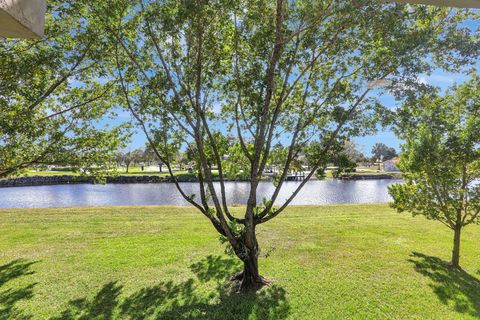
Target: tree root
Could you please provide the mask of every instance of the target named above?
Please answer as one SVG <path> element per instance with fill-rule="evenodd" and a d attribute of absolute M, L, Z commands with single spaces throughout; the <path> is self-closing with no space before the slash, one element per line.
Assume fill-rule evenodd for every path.
<path fill-rule="evenodd" d="M 238 293 L 250 293 L 255 292 L 262 288 L 262 287 L 270 285 L 272 282 L 263 277 L 259 276 L 255 278 L 251 277 L 245 277 L 243 271 L 236 274 L 229 279 L 232 281 L 232 291 Z"/>

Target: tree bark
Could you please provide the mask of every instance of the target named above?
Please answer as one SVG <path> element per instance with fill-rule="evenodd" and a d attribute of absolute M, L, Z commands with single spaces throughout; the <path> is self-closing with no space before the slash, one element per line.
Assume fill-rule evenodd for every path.
<path fill-rule="evenodd" d="M 457 226 L 454 230 L 454 240 L 452 254 L 452 258 L 451 263 L 452 267 L 459 268 L 460 250 L 461 229 L 461 228 L 462 227 Z"/>
<path fill-rule="evenodd" d="M 259 250 L 254 228 L 244 234 L 240 243 L 240 250 L 236 250 L 236 255 L 243 263 L 243 271 L 239 274 L 233 277 L 231 279 L 238 282 L 238 291 L 243 293 L 254 292 L 258 290 L 269 283 L 268 281 L 259 274 L 258 262 Z"/>

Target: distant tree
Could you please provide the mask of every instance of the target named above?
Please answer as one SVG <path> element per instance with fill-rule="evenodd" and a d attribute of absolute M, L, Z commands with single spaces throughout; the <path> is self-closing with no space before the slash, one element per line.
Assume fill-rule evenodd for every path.
<path fill-rule="evenodd" d="M 143 150 L 142 161 L 144 162 L 148 165 L 151 165 L 153 161 L 154 162 L 156 163 L 158 160 L 152 148 L 151 148 L 148 143 L 145 147 L 144 152 Z"/>
<path fill-rule="evenodd" d="M 112 160 L 116 163 L 117 169 L 123 164 L 124 155 L 123 152 L 119 151 L 115 152 L 112 158 Z"/>
<path fill-rule="evenodd" d="M 114 53 L 118 66 L 115 75 L 121 85 L 124 103 L 149 141 L 158 134 L 165 146 L 180 137 L 182 148 L 192 151 L 199 192 L 197 196 L 186 193 L 172 172 L 172 157 L 160 148 L 156 154 L 165 165 L 183 198 L 200 211 L 243 263 L 243 272 L 237 276 L 240 291 L 256 290 L 268 282 L 259 274 L 258 261 L 260 251 L 256 230 L 259 225 L 270 221 L 282 213 L 318 169 L 323 167 L 334 146 L 376 128 L 379 115 L 386 111 L 375 94 L 371 94 L 370 82 L 388 78 L 392 84 L 408 84 L 408 88 L 419 89 L 418 74 L 431 69 L 433 59 L 441 61 L 454 38 L 458 54 L 475 51 L 464 43 L 475 37 L 459 37 L 469 30 L 456 28 L 466 16 L 447 9 L 383 3 L 379 1 L 293 1 L 281 0 L 199 1 L 133 1 L 119 0 L 97 3 L 92 8 L 103 23 L 107 35 L 119 45 Z M 234 135 L 247 162 L 248 199 L 241 216 L 231 210 L 225 187 L 226 175 L 223 164 L 228 150 L 216 135 L 225 128 Z M 259 185 L 273 147 L 280 139 L 284 139 L 287 152 L 273 193 L 262 202 L 258 201 Z M 288 173 L 300 160 L 306 147 L 312 141 L 320 142 L 310 171 L 284 203 L 277 199 Z"/>
<path fill-rule="evenodd" d="M 359 150 L 358 151 L 358 147 L 354 141 L 350 140 L 346 140 L 343 145 L 343 150 L 342 152 L 346 155 L 348 159 L 356 163 L 364 162 L 368 160 L 367 159 L 365 155 Z"/>
<path fill-rule="evenodd" d="M 348 175 L 350 173 L 355 171 L 357 166 L 357 163 L 353 160 L 345 153 L 342 152 L 334 156 L 333 161 L 333 165 L 338 168 L 332 171 L 332 175 L 335 179 L 336 178 L 340 177 L 344 173 Z"/>
<path fill-rule="evenodd" d="M 398 154 L 395 148 L 391 147 L 389 148 L 388 148 L 384 156 L 384 160 L 390 160 L 398 156 Z"/>
<path fill-rule="evenodd" d="M 275 167 L 276 170 L 280 171 L 284 168 L 280 168 L 284 163 L 288 155 L 288 148 L 284 146 L 280 143 L 276 143 L 272 148 L 269 159 L 268 164 L 274 167 Z"/>
<path fill-rule="evenodd" d="M 118 127 L 109 129 L 100 127 L 97 123 L 111 114 L 109 110 L 114 102 L 115 80 L 105 77 L 111 65 L 104 58 L 111 49 L 106 41 L 102 41 L 94 17 L 85 15 L 85 8 L 91 5 L 89 1 L 53 0 L 47 2 L 46 27 L 46 37 L 36 40 L 18 40 L 0 39 L 0 178 L 20 173 L 28 167 L 36 165 L 58 165 L 75 167 L 91 173 L 99 171 L 107 172 L 115 164 L 111 160 L 115 150 L 123 145 L 124 128 Z"/>
<path fill-rule="evenodd" d="M 176 156 L 173 160 L 178 166 L 180 170 L 184 170 L 189 164 L 190 163 L 187 156 L 186 152 L 183 152 L 179 151 Z"/>
<path fill-rule="evenodd" d="M 480 222 L 480 186 L 478 182 L 480 177 L 480 78 L 475 74 L 471 80 L 457 87 L 452 87 L 445 97 L 435 94 L 423 95 L 416 99 L 410 98 L 399 112 L 399 133 L 406 141 L 404 145 L 399 167 L 403 173 L 405 184 L 397 184 L 390 187 L 389 191 L 394 200 L 392 206 L 400 212 L 408 211 L 415 215 L 424 215 L 429 219 L 439 221 L 452 230 L 454 235 L 451 265 L 459 268 L 460 254 L 460 240 L 462 228 L 467 225 Z"/>
<path fill-rule="evenodd" d="M 356 170 L 357 164 L 357 159 L 361 159 L 361 153 L 357 151 L 354 143 L 347 140 L 347 141 L 340 142 L 332 146 L 330 152 L 324 156 L 323 165 L 318 168 L 316 174 L 317 178 L 322 179 L 327 175 L 325 171 L 328 164 L 332 165 L 337 168 L 332 171 L 332 175 L 335 179 L 344 173 L 350 173 Z M 317 142 L 313 142 L 305 149 L 305 163 L 310 166 L 314 163 L 318 162 L 318 151 L 322 146 Z"/>
<path fill-rule="evenodd" d="M 135 150 L 122 153 L 122 163 L 125 165 L 126 169 L 126 173 L 129 173 L 129 169 L 131 165 L 139 162 L 143 158 L 144 152 L 143 150 L 139 149 L 135 149 Z"/>
<path fill-rule="evenodd" d="M 376 161 L 380 159 L 383 161 L 389 160 L 397 156 L 399 156 L 398 155 L 395 149 L 391 147 L 389 147 L 383 143 L 377 143 L 372 147 L 373 160 Z"/>
<path fill-rule="evenodd" d="M 147 143 L 143 152 L 142 161 L 146 163 L 146 164 L 150 166 L 153 163 L 157 165 L 158 167 L 159 172 L 162 173 L 163 169 L 164 163 L 158 160 L 158 158 L 155 153 L 154 149 L 151 147 L 149 143 Z M 172 156 L 175 158 L 175 162 L 177 162 L 177 158 L 179 157 L 179 153 Z"/>
<path fill-rule="evenodd" d="M 242 150 L 240 142 L 234 142 L 228 149 L 226 154 L 223 158 L 222 165 L 225 175 L 228 180 L 247 179 L 248 175 L 249 162 Z M 253 146 L 248 146 L 246 147 L 250 148 Z"/>

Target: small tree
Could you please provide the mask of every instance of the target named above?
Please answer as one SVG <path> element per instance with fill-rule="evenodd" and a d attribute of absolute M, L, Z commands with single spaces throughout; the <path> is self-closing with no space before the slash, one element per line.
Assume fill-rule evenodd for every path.
<path fill-rule="evenodd" d="M 406 141 L 399 165 L 404 177 L 405 184 L 397 184 L 390 187 L 389 191 L 394 200 L 392 206 L 400 212 L 408 211 L 414 215 L 423 215 L 432 220 L 439 221 L 454 231 L 453 248 L 451 262 L 452 267 L 459 267 L 460 253 L 460 240 L 462 228 L 467 225 L 479 222 L 480 202 L 480 186 L 478 182 L 480 175 L 480 78 L 475 75 L 470 81 L 458 87 L 452 87 L 447 96 L 431 95 L 424 95 L 417 99 L 409 99 L 400 112 L 401 118 L 399 130 Z"/>

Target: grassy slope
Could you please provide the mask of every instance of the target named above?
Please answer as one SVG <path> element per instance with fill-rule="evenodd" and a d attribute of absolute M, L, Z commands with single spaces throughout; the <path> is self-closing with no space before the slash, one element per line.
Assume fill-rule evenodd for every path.
<path fill-rule="evenodd" d="M 395 213 L 385 205 L 343 205 L 318 207 L 293 207 L 269 224 L 259 227 L 259 238 L 263 251 L 260 263 L 262 274 L 273 280 L 274 284 L 255 296 L 229 295 L 223 285 L 224 279 L 239 268 L 237 262 L 224 255 L 217 237 L 207 222 L 192 209 L 173 207 L 145 207 L 0 210 L 0 319 L 16 319 L 31 315 L 35 319 L 78 319 L 144 319 L 351 319 L 467 319 L 480 318 L 480 231 L 478 226 L 467 227 L 464 234 L 462 263 L 466 272 L 454 272 L 443 266 L 440 259 L 448 260 L 451 246 L 451 234 L 441 224 Z"/>

